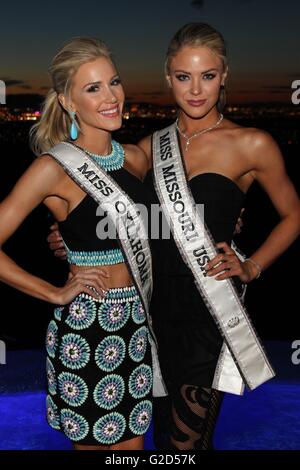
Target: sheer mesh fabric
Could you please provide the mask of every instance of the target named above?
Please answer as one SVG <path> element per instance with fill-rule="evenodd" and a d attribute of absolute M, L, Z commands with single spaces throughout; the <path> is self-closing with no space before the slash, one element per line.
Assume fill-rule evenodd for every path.
<path fill-rule="evenodd" d="M 203 432 L 201 440 L 201 450 L 213 450 L 213 435 L 217 420 L 220 410 L 224 395 L 224 393 L 213 389 L 211 391 L 209 407 L 208 409 L 204 432 Z"/>
<path fill-rule="evenodd" d="M 154 438 L 155 444 L 158 449 L 167 449 L 190 450 L 194 449 L 203 450 L 213 449 L 212 443 L 214 430 L 223 396 L 223 394 L 213 389 L 201 387 L 193 385 L 184 385 L 170 396 L 165 398 L 155 399 L 154 406 Z"/>

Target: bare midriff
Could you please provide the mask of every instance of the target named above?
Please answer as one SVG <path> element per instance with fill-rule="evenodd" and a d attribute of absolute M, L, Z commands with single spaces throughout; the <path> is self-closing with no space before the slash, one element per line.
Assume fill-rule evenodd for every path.
<path fill-rule="evenodd" d="M 114 265 L 94 266 L 81 266 L 70 264 L 70 270 L 72 274 L 76 274 L 78 272 L 83 270 L 92 268 L 97 270 L 99 270 L 99 277 L 101 277 L 107 288 L 125 287 L 133 285 L 132 277 L 125 263 L 119 263 Z M 107 273 L 109 277 L 105 277 L 100 273 L 104 271 Z"/>

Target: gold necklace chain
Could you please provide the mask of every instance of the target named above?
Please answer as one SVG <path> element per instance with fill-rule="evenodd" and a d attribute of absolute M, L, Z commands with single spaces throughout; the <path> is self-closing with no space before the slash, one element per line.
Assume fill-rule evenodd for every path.
<path fill-rule="evenodd" d="M 175 123 L 177 129 L 180 134 L 186 141 L 185 147 L 185 151 L 187 151 L 190 143 L 190 140 L 200 135 L 212 130 L 218 126 L 219 126 L 222 121 L 224 117 L 222 113 L 220 113 L 220 116 L 217 122 L 212 126 L 208 128 L 200 130 L 200 131 L 194 133 L 190 136 L 188 136 L 182 131 L 181 130 L 178 125 L 178 117 Z"/>

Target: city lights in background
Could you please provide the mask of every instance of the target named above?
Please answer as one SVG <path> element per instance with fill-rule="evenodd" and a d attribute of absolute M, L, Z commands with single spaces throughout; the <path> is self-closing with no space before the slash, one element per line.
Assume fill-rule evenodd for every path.
<path fill-rule="evenodd" d="M 24 109 L 16 108 L 11 108 L 7 106 L 1 106 L 0 109 L 0 121 L 35 121 L 39 119 L 41 115 L 41 112 L 33 109 L 28 108 Z"/>
<path fill-rule="evenodd" d="M 281 117 L 300 117 L 300 106 L 299 108 L 289 104 L 281 104 L 276 104 L 243 105 L 229 106 L 225 107 L 225 113 L 229 115 L 233 118 L 256 118 Z M 153 119 L 175 119 L 177 110 L 175 106 L 167 105 L 162 105 L 150 103 L 127 103 L 124 108 L 123 115 L 123 119 L 126 121 L 132 118 Z M 0 106 L 0 121 L 35 121 L 40 118 L 41 112 L 35 108 L 21 108 L 11 107 L 7 106 Z"/>

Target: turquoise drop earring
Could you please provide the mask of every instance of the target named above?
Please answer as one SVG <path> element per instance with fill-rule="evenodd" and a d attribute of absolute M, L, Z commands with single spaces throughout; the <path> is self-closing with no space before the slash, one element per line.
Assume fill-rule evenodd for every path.
<path fill-rule="evenodd" d="M 78 136 L 78 132 L 75 120 L 75 116 L 76 114 L 75 112 L 71 112 L 72 123 L 71 125 L 70 132 L 70 136 L 72 140 L 76 140 Z"/>

